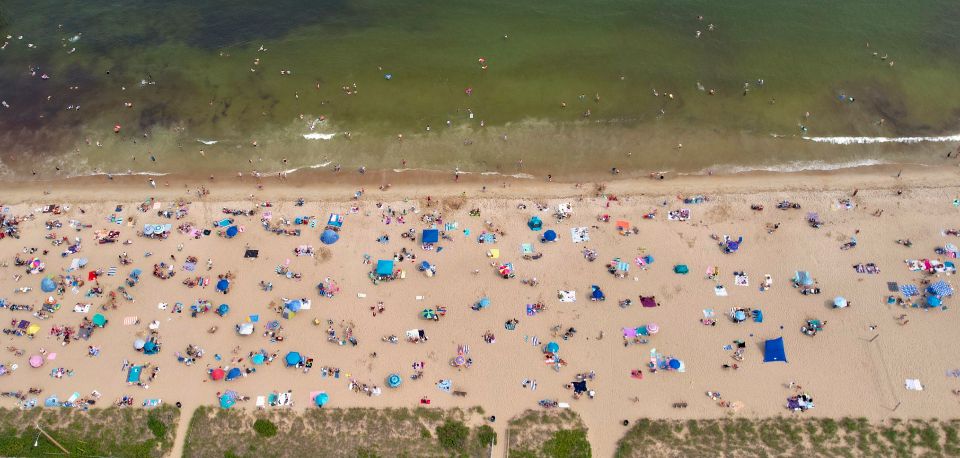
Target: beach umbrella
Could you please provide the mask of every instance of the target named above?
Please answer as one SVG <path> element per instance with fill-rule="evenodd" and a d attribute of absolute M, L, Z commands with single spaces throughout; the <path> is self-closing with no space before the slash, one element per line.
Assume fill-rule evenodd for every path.
<path fill-rule="evenodd" d="M 134 348 L 138 350 L 144 349 L 146 342 L 144 339 L 136 339 L 133 344 Z"/>
<path fill-rule="evenodd" d="M 216 311 L 217 314 L 222 317 L 223 316 L 227 313 L 229 312 L 229 305 L 224 303 L 225 304 L 220 304 Z"/>
<path fill-rule="evenodd" d="M 28 335 L 33 335 L 40 331 L 40 326 L 37 324 L 32 324 L 27 327 L 26 331 Z"/>
<path fill-rule="evenodd" d="M 655 323 L 651 323 L 646 325 L 646 327 L 648 334 L 652 335 L 657 334 L 659 330 L 659 326 Z"/>
<path fill-rule="evenodd" d="M 285 357 L 285 361 L 287 366 L 294 366 L 302 361 L 302 357 L 300 353 L 295 351 L 290 351 Z"/>
<path fill-rule="evenodd" d="M 210 376 L 212 380 L 218 381 L 223 379 L 226 375 L 225 371 L 221 368 L 215 368 L 210 372 Z"/>
<path fill-rule="evenodd" d="M 41 290 L 46 293 L 53 292 L 56 288 L 56 284 L 50 277 L 46 277 L 41 280 L 40 285 Z"/>
<path fill-rule="evenodd" d="M 680 369 L 681 365 L 681 361 L 680 361 L 676 359 L 671 359 L 668 361 L 668 365 L 671 369 L 676 370 Z"/>
<path fill-rule="evenodd" d="M 339 240 L 339 233 L 331 229 L 327 229 L 322 232 L 320 238 L 321 242 L 327 245 L 331 245 L 335 243 Z"/>
<path fill-rule="evenodd" d="M 543 236 L 543 240 L 549 242 L 555 241 L 557 237 L 557 235 L 555 231 L 551 230 L 548 230 L 544 232 Z"/>
<path fill-rule="evenodd" d="M 734 313 L 734 317 L 735 321 L 742 322 L 740 321 L 745 321 L 746 317 L 745 311 L 741 310 L 736 310 Z"/>
<path fill-rule="evenodd" d="M 237 367 L 232 367 L 226 374 L 226 380 L 229 381 L 236 379 L 242 376 L 242 371 L 241 369 Z"/>
<path fill-rule="evenodd" d="M 559 345 L 555 342 L 550 341 L 545 347 L 545 350 L 550 353 L 555 353 L 559 351 Z"/>
<path fill-rule="evenodd" d="M 264 355 L 261 353 L 256 353 L 258 354 L 254 354 L 251 358 L 251 362 L 255 365 L 261 365 L 264 363 L 265 359 Z"/>
<path fill-rule="evenodd" d="M 236 236 L 238 234 L 239 230 L 237 226 L 229 226 L 225 232 L 225 233 L 228 238 L 232 238 Z"/>
<path fill-rule="evenodd" d="M 457 366 L 461 366 L 465 364 L 465 357 L 461 355 L 458 355 L 454 360 L 454 364 Z"/>
<path fill-rule="evenodd" d="M 105 325 L 107 321 L 104 315 L 98 313 L 94 315 L 92 319 L 92 323 L 96 326 L 101 327 L 105 326 Z"/>
<path fill-rule="evenodd" d="M 542 221 L 539 217 L 535 216 L 531 217 L 527 224 L 530 229 L 534 231 L 538 231 L 542 229 Z"/>
<path fill-rule="evenodd" d="M 847 300 L 843 297 L 841 296 L 837 296 L 836 298 L 835 296 L 833 303 L 834 307 L 839 308 L 843 308 L 847 306 L 848 304 Z"/>
<path fill-rule="evenodd" d="M 154 232 L 154 225 L 149 224 L 145 224 L 144 226 L 143 233 L 145 235 L 152 235 Z"/>
<path fill-rule="evenodd" d="M 226 292 L 229 287 L 230 282 L 226 279 L 220 279 L 216 285 L 216 289 L 221 292 Z"/>
<path fill-rule="evenodd" d="M 394 388 L 396 388 L 400 386 L 402 382 L 402 378 L 397 374 L 390 374 L 387 379 L 387 383 L 389 387 Z"/>
<path fill-rule="evenodd" d="M 316 395 L 314 399 L 316 406 L 321 407 L 322 407 L 328 403 L 329 399 L 329 395 L 325 392 L 321 392 Z"/>
<path fill-rule="evenodd" d="M 153 341 L 147 341 L 144 346 L 143 349 L 146 354 L 153 354 L 157 352 L 157 346 L 155 342 Z"/>
<path fill-rule="evenodd" d="M 38 368 L 42 366 L 44 362 L 44 360 L 42 356 L 38 354 L 35 354 L 30 357 L 28 361 L 30 366 L 34 368 Z"/>
<path fill-rule="evenodd" d="M 927 296 L 926 299 L 926 304 L 930 307 L 940 307 L 942 303 L 942 301 L 936 296 Z"/>
<path fill-rule="evenodd" d="M 490 303 L 490 299 L 487 297 L 482 297 L 477 304 L 479 309 L 480 308 L 484 308 L 489 306 L 491 302 Z"/>
<path fill-rule="evenodd" d="M 435 315 L 435 313 L 433 309 L 424 309 L 421 313 L 421 317 L 425 319 L 434 319 Z"/>

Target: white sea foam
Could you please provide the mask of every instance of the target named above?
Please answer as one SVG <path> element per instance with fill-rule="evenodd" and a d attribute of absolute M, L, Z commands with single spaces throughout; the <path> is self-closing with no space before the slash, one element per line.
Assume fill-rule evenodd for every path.
<path fill-rule="evenodd" d="M 214 145 L 218 143 L 218 141 L 216 140 L 209 140 L 197 139 L 198 142 L 203 144 L 206 145 Z"/>
<path fill-rule="evenodd" d="M 311 133 L 307 134 L 303 134 L 303 138 L 309 140 L 329 140 L 333 138 L 336 134 L 332 133 Z"/>
<path fill-rule="evenodd" d="M 711 167 L 695 173 L 692 175 L 701 175 L 709 173 L 732 174 L 762 171 L 771 172 L 788 173 L 810 171 L 827 171 L 892 164 L 891 162 L 875 159 L 863 159 L 844 162 L 829 162 L 817 160 L 811 161 L 793 161 L 785 163 L 770 165 L 723 165 Z"/>
<path fill-rule="evenodd" d="M 941 143 L 944 142 L 955 142 L 960 141 L 960 134 L 956 135 L 944 136 L 891 137 L 859 137 L 849 136 L 827 137 L 801 137 L 805 140 L 820 143 L 827 143 L 844 145 L 849 144 L 866 144 L 889 143 L 903 143 L 907 144 L 927 142 Z"/>

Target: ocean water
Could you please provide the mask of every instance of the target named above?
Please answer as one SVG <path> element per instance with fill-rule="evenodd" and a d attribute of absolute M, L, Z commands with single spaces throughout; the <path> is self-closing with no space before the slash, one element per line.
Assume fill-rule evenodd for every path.
<path fill-rule="evenodd" d="M 910 3 L 886 0 L 775 2 L 764 0 L 671 2 L 643 0 L 472 1 L 345 0 L 252 2 L 152 0 L 68 2 L 5 0 L 0 7 L 0 168 L 17 177 L 86 174 L 98 172 L 211 173 L 257 170 L 265 172 L 342 164 L 343 168 L 459 170 L 511 174 L 591 175 L 617 167 L 626 172 L 773 169 L 809 163 L 815 167 L 888 162 L 935 163 L 958 143 L 960 109 L 960 2 L 939 0 Z"/>

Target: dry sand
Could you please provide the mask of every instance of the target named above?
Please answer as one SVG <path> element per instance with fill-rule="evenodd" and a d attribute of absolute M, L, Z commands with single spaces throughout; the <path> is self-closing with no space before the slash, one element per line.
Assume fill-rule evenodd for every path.
<path fill-rule="evenodd" d="M 106 291 L 115 290 L 134 266 L 145 271 L 140 283 L 129 290 L 135 299 L 105 313 L 111 322 L 89 339 L 62 346 L 47 333 L 51 325 L 77 326 L 83 316 L 70 310 L 76 302 L 92 302 L 95 314 L 106 298 L 87 299 L 68 290 L 60 300 L 64 307 L 48 320 L 38 321 L 25 312 L 0 311 L 8 319 L 30 319 L 44 327 L 35 338 L 0 336 L 3 345 L 26 349 L 23 358 L 4 351 L 0 361 L 21 366 L 11 375 L 0 378 L 4 391 L 42 386 L 45 395 L 100 390 L 105 404 L 123 395 L 183 403 L 185 407 L 216 403 L 215 393 L 229 389 L 254 397 L 275 390 L 293 390 L 297 408 L 312 408 L 308 392 L 325 389 L 333 406 L 414 406 L 426 395 L 435 407 L 480 405 L 498 418 L 497 426 L 544 398 L 569 402 L 589 426 L 589 438 L 598 456 L 612 456 L 624 420 L 640 417 L 689 418 L 726 416 L 763 417 L 785 414 L 786 382 L 797 381 L 816 401 L 815 416 L 955 417 L 958 382 L 944 373 L 959 367 L 956 312 L 887 306 L 886 282 L 917 283 L 925 274 L 908 271 L 903 259 L 935 257 L 934 248 L 958 240 L 941 235 L 941 230 L 960 226 L 954 170 L 912 171 L 895 180 L 896 171 L 879 169 L 865 172 L 625 180 L 608 186 L 618 201 L 594 197 L 593 186 L 522 181 L 451 183 L 425 179 L 382 192 L 369 189 L 359 202 L 349 201 L 353 186 L 342 182 L 319 187 L 306 178 L 256 189 L 252 180 L 206 184 L 214 192 L 201 200 L 182 182 L 151 190 L 140 177 L 110 182 L 103 178 L 22 186 L 3 197 L 11 215 L 28 215 L 41 203 L 69 204 L 72 210 L 61 216 L 42 215 L 22 224 L 22 239 L 0 239 L 0 298 L 38 306 L 47 296 L 38 289 L 42 275 L 26 275 L 12 260 L 25 247 L 48 249 L 46 275 L 61 275 L 70 262 L 45 238 L 44 220 L 57 218 L 64 223 L 57 235 L 82 238 L 86 270 L 118 266 L 118 276 L 100 278 Z M 257 216 L 237 218 L 246 230 L 233 240 L 212 236 L 195 240 L 175 232 L 167 241 L 145 240 L 135 233 L 144 223 L 189 222 L 209 229 L 224 207 L 248 209 L 271 199 L 273 217 L 316 216 L 321 223 L 297 238 L 264 232 Z M 401 263 L 406 279 L 373 285 L 362 255 L 387 259 L 403 247 L 438 266 L 438 275 L 427 279 L 409 260 Z M 419 218 L 435 211 L 460 226 L 438 254 L 400 237 L 402 231 L 427 227 Z M 237 382 L 209 382 L 208 367 L 229 366 L 236 346 L 240 356 L 263 348 L 281 357 Z M 190 274 L 179 269 L 187 255 L 199 257 L 198 275 L 232 272 L 238 277 L 228 295 L 180 284 Z M 293 248 L 306 243 L 318 248 L 323 223 L 332 212 L 346 215 L 339 243 L 329 247 L 329 257 L 294 257 Z M 135 211 L 135 205 L 152 195 L 165 207 L 179 197 L 191 200 L 189 216 L 178 222 Z M 191 304 L 198 298 L 231 305 L 228 316 L 176 314 L 158 309 L 158 302 Z M 159 365 L 160 374 L 148 389 L 126 385 L 122 360 Z M 134 351 L 132 342 L 151 320 L 160 320 L 161 353 L 149 357 Z M 314 326 L 313 320 L 354 323 L 358 347 L 326 342 L 326 325 Z M 648 253 L 656 260 L 645 272 L 633 264 L 626 279 L 613 278 L 604 267 L 612 257 L 633 258 Z M 267 307 L 282 297 L 312 299 L 312 309 L 285 321 Z M 321 378 L 321 366 L 338 367 L 358 381 L 384 387 L 381 397 L 349 392 L 347 376 Z M 577 373 L 593 370 L 596 398 L 575 400 L 564 387 Z M 661 331 L 646 344 L 624 346 L 620 328 L 658 322 Z M 686 373 L 645 370 L 651 348 L 685 361 Z M 527 342 L 535 335 L 543 344 L 555 339 L 568 366 L 557 372 L 545 363 L 540 348 Z M 789 363 L 762 363 L 762 341 L 783 335 Z M 797 269 L 808 269 L 819 282 L 822 295 L 803 296 L 789 282 Z M 524 223 L 535 214 L 561 235 L 557 243 L 541 244 Z M 762 308 L 765 322 L 733 324 L 724 314 L 734 306 Z M 515 263 L 516 279 L 500 279 L 486 254 L 491 247 L 501 249 L 501 260 Z M 282 356 L 293 349 L 316 360 L 310 373 L 283 367 Z M 720 367 L 733 361 L 723 347 L 738 338 L 746 342 L 745 358 L 737 372 Z M 95 245 L 92 234 L 96 229 L 117 229 L 134 244 Z M 206 349 L 206 356 L 188 368 L 173 356 L 192 343 Z M 176 255 L 177 275 L 168 281 L 151 276 L 152 265 Z M 562 223 L 535 208 L 538 201 L 552 208 L 570 201 L 574 214 Z M 473 367 L 459 371 L 448 364 L 460 344 L 470 345 Z M 710 234 L 745 237 L 739 253 L 724 254 Z M 487 220 L 505 232 L 496 245 L 478 244 L 476 238 Z M 265 320 L 280 319 L 286 340 L 273 344 L 261 335 Z M 407 209 L 406 224 L 384 224 L 376 201 L 397 210 Z M 319 298 L 314 286 L 326 276 L 336 280 L 342 291 L 334 299 Z M 232 329 L 250 313 L 262 316 L 254 335 L 240 338 Z M 42 347 L 58 356 L 40 369 L 30 369 L 26 359 Z M 829 321 L 824 332 L 812 338 L 798 329 L 811 317 Z M 704 272 L 716 265 L 729 297 L 718 297 Z M 421 320 L 419 310 L 443 304 L 449 313 L 439 322 Z M 136 225 L 114 225 L 105 220 L 120 203 Z M 704 395 L 709 389 L 743 405 L 737 410 L 720 407 Z M 403 332 L 422 327 L 430 339 L 421 345 L 402 342 Z M 467 397 L 452 397 L 433 386 L 438 379 L 450 379 Z M 277 276 L 273 268 L 289 260 L 291 270 L 304 273 L 302 282 Z M 589 243 L 572 244 L 569 228 L 591 225 Z M 640 230 L 638 235 L 620 236 L 612 221 L 627 218 Z M 565 341 L 550 336 L 553 326 L 576 327 L 577 335 Z M 683 206 L 676 193 L 708 195 L 710 202 Z M 853 264 L 875 262 L 882 271 L 879 275 L 856 274 Z M 690 208 L 689 222 L 666 221 L 667 210 Z M 521 260 L 520 243 L 532 243 L 543 259 Z M 827 224 L 815 230 L 803 221 L 808 210 L 818 212 Z M 605 303 L 587 300 L 591 284 L 599 284 L 607 295 Z M 662 307 L 641 309 L 637 295 L 655 295 Z M 400 389 L 386 389 L 384 379 L 391 372 L 405 377 Z M 707 307 L 717 312 L 717 326 L 703 326 L 699 320 Z M 549 310 L 527 317 L 524 305 L 542 300 Z M 558 302 L 557 289 L 577 290 L 576 303 Z M 852 306 L 838 311 L 828 305 L 837 294 L 850 299 Z M 427 362 L 422 380 L 409 380 L 415 360 Z M 919 378 L 926 388 L 920 393 L 903 388 L 906 378 Z M 775 210 L 781 198 L 801 203 L 803 210 Z M 859 187 L 853 210 L 838 209 L 838 200 L 849 197 Z M 839 247 L 859 229 L 857 248 L 843 252 Z M 65 225 L 72 218 L 94 226 L 78 233 Z M 487 310 L 473 311 L 469 306 L 485 295 L 492 301 Z M 53 367 L 74 369 L 74 377 L 50 378 Z M 746 271 L 751 285 L 735 286 L 732 272 Z M 600 258 L 591 264 L 580 253 L 585 246 L 596 250 Z M 773 275 L 773 289 L 762 293 L 758 288 L 765 274 Z M 245 246 L 261 250 L 259 260 L 243 259 Z M 675 275 L 671 268 L 680 262 L 690 266 L 690 275 Z M 135 264 L 120 267 L 116 256 L 127 251 Z M 102 347 L 100 357 L 86 357 L 88 344 Z M 369 309 L 381 300 L 387 309 L 374 318 Z M 380 342 L 389 333 L 402 336 L 399 345 Z M 122 326 L 123 316 L 139 316 L 140 325 Z M 515 332 L 504 329 L 505 320 L 520 319 Z M 523 379 L 536 379 L 537 391 L 520 386 Z M 270 293 L 257 288 L 261 279 L 274 283 Z M 893 243 L 902 237 L 914 240 L 912 249 Z M 480 336 L 489 329 L 497 341 L 487 345 Z M 643 380 L 630 378 L 630 370 L 644 368 Z M 521 278 L 540 279 L 537 287 L 521 285 Z M 302 194 L 308 204 L 296 208 L 291 201 Z M 616 302 L 631 298 L 635 305 L 623 310 Z M 768 235 L 765 225 L 778 222 L 780 230 Z M 653 208 L 659 211 L 655 220 L 640 219 Z M 34 287 L 29 294 L 13 294 L 21 286 Z M 679 400 L 690 404 L 685 410 L 670 407 Z M 763 212 L 750 211 L 753 202 L 765 205 Z M 388 245 L 375 242 L 382 234 L 391 237 Z M 480 218 L 467 215 L 470 208 L 480 208 Z M 898 325 L 899 315 L 907 314 L 909 324 Z M 213 270 L 206 272 L 206 258 L 213 258 Z M 596 221 L 607 212 L 610 224 Z"/>

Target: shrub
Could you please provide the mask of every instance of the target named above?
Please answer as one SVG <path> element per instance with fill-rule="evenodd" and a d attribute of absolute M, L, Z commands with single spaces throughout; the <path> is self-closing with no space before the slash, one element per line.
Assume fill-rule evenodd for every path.
<path fill-rule="evenodd" d="M 543 448 L 544 454 L 550 457 L 561 458 L 590 458 L 592 454 L 589 442 L 587 440 L 585 430 L 580 429 L 576 430 L 563 430 L 557 431 L 551 439 L 544 443 Z"/>
<path fill-rule="evenodd" d="M 469 429 L 463 422 L 451 420 L 448 420 L 436 428 L 436 433 L 440 443 L 444 448 L 456 451 L 463 451 L 466 447 L 470 432 Z"/>
<path fill-rule="evenodd" d="M 156 414 L 152 413 L 148 415 L 147 422 L 147 426 L 148 428 L 158 440 L 162 440 L 166 436 L 167 430 L 167 426 Z"/>
<path fill-rule="evenodd" d="M 253 423 L 253 428 L 258 435 L 262 437 L 274 437 L 277 433 L 277 429 L 276 425 L 272 422 L 268 420 L 264 419 L 258 419 Z"/>

